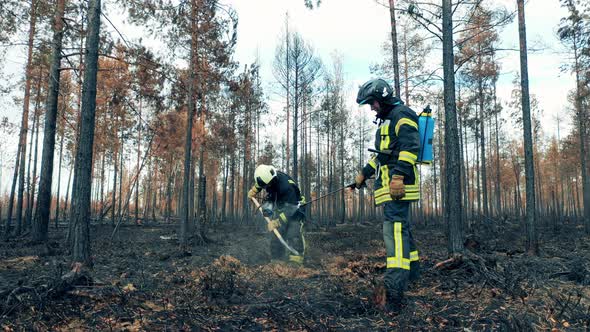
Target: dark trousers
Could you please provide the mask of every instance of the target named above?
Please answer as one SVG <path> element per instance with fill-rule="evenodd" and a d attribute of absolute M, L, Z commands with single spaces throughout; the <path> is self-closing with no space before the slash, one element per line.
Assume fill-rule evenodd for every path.
<path fill-rule="evenodd" d="M 387 267 L 384 279 L 385 286 L 389 295 L 401 300 L 410 280 L 417 279 L 419 272 L 419 262 L 418 251 L 410 229 L 409 216 L 410 201 L 392 201 L 384 203 L 384 210 L 385 220 L 383 224 L 383 236 L 386 248 L 387 258 Z"/>
<path fill-rule="evenodd" d="M 303 263 L 305 249 L 304 226 L 304 219 L 297 215 L 290 218 L 288 218 L 286 222 L 282 222 L 280 227 L 277 229 L 287 244 L 300 253 L 300 255 L 296 255 L 288 250 L 278 239 L 275 234 L 271 234 L 271 259 L 288 260 L 297 263 Z"/>

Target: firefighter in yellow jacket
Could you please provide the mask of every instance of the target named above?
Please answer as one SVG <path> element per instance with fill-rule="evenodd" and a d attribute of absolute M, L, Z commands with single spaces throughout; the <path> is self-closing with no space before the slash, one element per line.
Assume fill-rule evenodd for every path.
<path fill-rule="evenodd" d="M 416 167 L 416 161 L 420 146 L 418 127 L 418 116 L 398 98 L 393 95 L 393 91 L 388 83 L 382 79 L 374 79 L 367 82 L 360 87 L 357 97 L 357 103 L 369 105 L 376 114 L 379 126 L 375 136 L 375 149 L 381 152 L 373 156 L 355 178 L 357 188 L 361 187 L 368 178 L 375 175 L 375 190 L 374 195 L 376 205 L 383 205 L 385 219 L 383 225 L 383 234 L 387 256 L 386 272 L 384 278 L 384 282 L 387 293 L 387 309 L 391 311 L 398 311 L 404 302 L 404 293 L 410 280 L 417 279 L 419 272 L 419 261 L 418 252 L 410 230 L 409 217 L 410 202 L 419 200 L 420 196 L 419 187 L 419 177 Z"/>

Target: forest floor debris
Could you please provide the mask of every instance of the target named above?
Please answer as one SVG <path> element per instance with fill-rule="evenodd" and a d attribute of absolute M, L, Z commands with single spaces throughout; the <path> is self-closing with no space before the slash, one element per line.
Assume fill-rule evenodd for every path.
<path fill-rule="evenodd" d="M 307 233 L 309 245 L 305 266 L 298 266 L 269 260 L 269 234 L 261 232 L 259 227 L 230 224 L 220 226 L 207 234 L 215 241 L 203 246 L 193 246 L 191 255 L 178 255 L 177 241 L 161 238 L 174 233 L 174 225 L 122 227 L 118 239 L 109 241 L 110 226 L 94 226 L 92 232 L 94 265 L 89 274 L 70 282 L 62 289 L 56 288 L 58 279 L 70 270 L 66 256 L 38 256 L 41 247 L 14 241 L 0 243 L 0 327 L 5 331 L 22 330 L 160 330 L 305 330 L 309 331 L 402 329 L 416 331 L 444 330 L 455 331 L 498 330 L 586 330 L 590 329 L 589 238 L 564 230 L 559 236 L 543 231 L 541 256 L 531 257 L 521 251 L 521 239 L 501 242 L 502 234 L 477 234 L 477 245 L 470 244 L 471 251 L 459 261 L 440 268 L 434 265 L 447 260 L 446 245 L 442 230 L 420 225 L 414 231 L 421 255 L 422 276 L 407 292 L 409 303 L 399 315 L 390 315 L 382 311 L 382 275 L 385 270 L 385 254 L 379 223 L 364 223 L 360 225 L 340 225 Z M 61 231 L 51 233 L 52 246 L 59 252 L 66 252 Z"/>

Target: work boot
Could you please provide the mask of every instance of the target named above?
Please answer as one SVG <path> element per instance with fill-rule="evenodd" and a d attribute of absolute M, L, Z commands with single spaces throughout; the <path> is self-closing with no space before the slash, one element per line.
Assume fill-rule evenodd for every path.
<path fill-rule="evenodd" d="M 288 261 L 296 265 L 303 265 L 304 260 L 304 256 L 291 255 L 289 255 Z"/>
<path fill-rule="evenodd" d="M 403 294 L 399 292 L 395 293 L 391 292 L 387 292 L 386 301 L 384 309 L 385 312 L 391 314 L 399 314 L 407 304 L 407 301 Z"/>

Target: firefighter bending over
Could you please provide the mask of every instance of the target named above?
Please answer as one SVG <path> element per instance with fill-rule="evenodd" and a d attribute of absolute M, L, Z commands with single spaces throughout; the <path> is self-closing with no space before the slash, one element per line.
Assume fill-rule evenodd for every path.
<path fill-rule="evenodd" d="M 271 222 L 267 225 L 270 233 L 276 228 L 289 245 L 299 252 L 300 256 L 287 252 L 285 248 L 275 236 L 271 237 L 271 259 L 286 260 L 298 264 L 303 264 L 305 248 L 304 229 L 305 216 L 304 209 L 301 205 L 305 203 L 305 199 L 296 183 L 289 175 L 277 170 L 271 165 L 259 165 L 254 172 L 255 183 L 248 193 L 248 197 L 252 198 L 264 188 L 267 195 L 261 207 L 264 215 L 271 218 Z"/>

